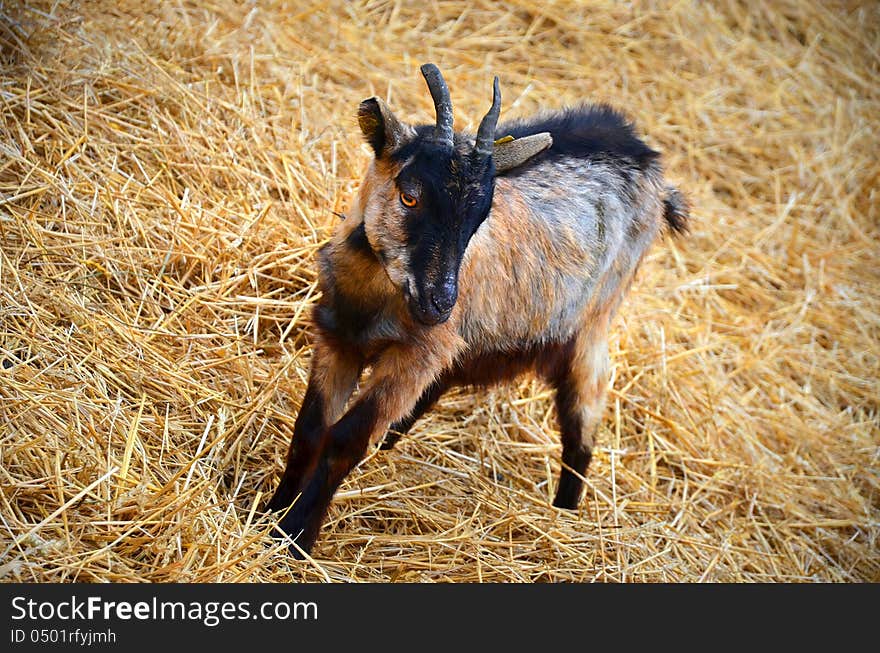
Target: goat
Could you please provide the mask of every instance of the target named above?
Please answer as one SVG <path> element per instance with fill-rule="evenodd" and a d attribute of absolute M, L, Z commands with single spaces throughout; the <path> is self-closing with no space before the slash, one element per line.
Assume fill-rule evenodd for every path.
<path fill-rule="evenodd" d="M 663 181 L 658 153 L 647 146 L 621 114 L 606 105 L 586 105 L 497 126 L 501 104 L 499 80 L 494 78 L 492 104 L 474 136 L 453 131 L 452 105 L 447 85 L 435 64 L 420 67 L 435 105 L 436 124 L 413 126 L 399 120 L 378 96 L 360 103 L 358 124 L 374 155 L 350 212 L 318 254 L 320 298 L 313 309 L 314 337 L 309 381 L 296 422 L 282 478 L 268 509 L 284 512 L 278 527 L 295 540 L 290 552 L 298 558 L 311 550 L 336 489 L 373 444 L 386 434 L 382 447 L 388 449 L 452 386 L 486 386 L 532 370 L 553 386 L 562 444 L 562 468 L 553 506 L 576 509 L 604 405 L 609 371 L 607 340 L 609 325 L 640 263 L 664 224 L 676 234 L 687 230 L 688 210 L 681 193 Z M 371 371 L 352 400 L 362 373 L 368 366 Z"/>

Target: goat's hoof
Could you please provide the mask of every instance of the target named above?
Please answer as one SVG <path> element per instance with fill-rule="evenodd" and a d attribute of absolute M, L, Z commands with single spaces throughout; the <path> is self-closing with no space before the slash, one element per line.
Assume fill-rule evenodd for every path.
<path fill-rule="evenodd" d="M 579 498 L 575 497 L 561 497 L 557 496 L 552 503 L 553 507 L 571 511 L 577 511 L 579 504 Z"/>
<path fill-rule="evenodd" d="M 284 493 L 276 493 L 269 505 L 269 508 L 281 513 L 280 517 L 271 532 L 274 539 L 287 541 L 290 554 L 297 559 L 304 559 L 306 554 L 310 553 L 317 539 L 321 524 L 315 513 L 314 506 L 307 506 L 300 495 L 296 501 L 289 501 Z"/>
<path fill-rule="evenodd" d="M 400 439 L 401 436 L 390 432 L 385 435 L 385 436 L 379 446 L 379 450 L 388 451 L 393 449 Z"/>
<path fill-rule="evenodd" d="M 283 539 L 289 542 L 288 550 L 291 556 L 298 560 L 303 560 L 311 551 L 317 538 L 317 532 L 298 515 L 293 514 L 294 508 L 288 515 L 278 523 L 278 528 L 273 530 L 273 536 L 278 539 Z"/>

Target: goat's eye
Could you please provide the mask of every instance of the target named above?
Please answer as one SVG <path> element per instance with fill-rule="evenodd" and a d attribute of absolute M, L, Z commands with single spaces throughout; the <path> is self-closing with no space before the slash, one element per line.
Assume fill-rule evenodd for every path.
<path fill-rule="evenodd" d="M 401 203 L 406 207 L 411 208 L 416 206 L 417 202 L 416 198 L 405 193 L 401 192 L 399 196 Z"/>

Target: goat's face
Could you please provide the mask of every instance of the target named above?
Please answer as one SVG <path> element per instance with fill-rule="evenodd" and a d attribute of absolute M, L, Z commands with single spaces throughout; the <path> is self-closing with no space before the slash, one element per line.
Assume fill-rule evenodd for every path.
<path fill-rule="evenodd" d="M 459 268 L 468 242 L 489 213 L 494 187 L 494 176 L 491 158 L 477 160 L 468 152 L 450 151 L 419 135 L 419 129 L 414 139 L 381 161 L 374 162 L 363 186 L 367 191 L 362 199 L 365 230 L 371 246 L 392 282 L 404 296 L 414 319 L 425 325 L 436 325 L 448 319 L 457 300 Z"/>
<path fill-rule="evenodd" d="M 457 299 L 459 270 L 465 250 L 472 236 L 488 215 L 492 202 L 497 161 L 502 161 L 505 170 L 520 164 L 550 145 L 550 136 L 545 134 L 519 139 L 514 147 L 504 142 L 500 160 L 498 148 L 494 144 L 494 132 L 500 109 L 500 91 L 497 77 L 494 84 L 493 105 L 482 121 L 475 140 L 452 132 L 452 108 L 445 82 L 435 66 L 427 64 L 421 68 L 435 102 L 437 125 L 413 127 L 398 120 L 382 100 L 374 97 L 361 103 L 358 114 L 360 127 L 376 156 L 362 184 L 359 202 L 368 241 L 391 281 L 406 299 L 413 318 L 427 326 L 439 324 L 449 319 Z"/>

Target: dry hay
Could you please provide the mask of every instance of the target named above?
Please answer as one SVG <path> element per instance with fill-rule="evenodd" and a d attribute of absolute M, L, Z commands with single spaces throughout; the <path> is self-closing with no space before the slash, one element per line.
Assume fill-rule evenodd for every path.
<path fill-rule="evenodd" d="M 769 3 L 586 4 L 529 0 L 449 2 L 186 3 L 23 3 L 0 0 L 0 485 L 0 578 L 7 581 L 478 581 L 880 581 L 878 206 L 878 119 L 880 115 L 880 8 L 877 4 Z M 531 380 L 485 393 L 453 392 L 391 453 L 375 453 L 345 482 L 310 562 L 295 562 L 267 534 L 272 524 L 261 510 L 277 481 L 309 365 L 307 310 L 315 298 L 314 253 L 348 203 L 368 157 L 353 118 L 358 101 L 377 92 L 409 120 L 429 120 L 433 112 L 417 66 L 436 61 L 449 79 L 459 127 L 471 128 L 487 107 L 491 74 L 501 74 L 507 118 L 588 97 L 627 109 L 693 203 L 694 233 L 685 240 L 658 242 L 614 325 L 613 388 L 582 507 L 575 515 L 550 508 L 560 452 L 548 388 Z"/>

